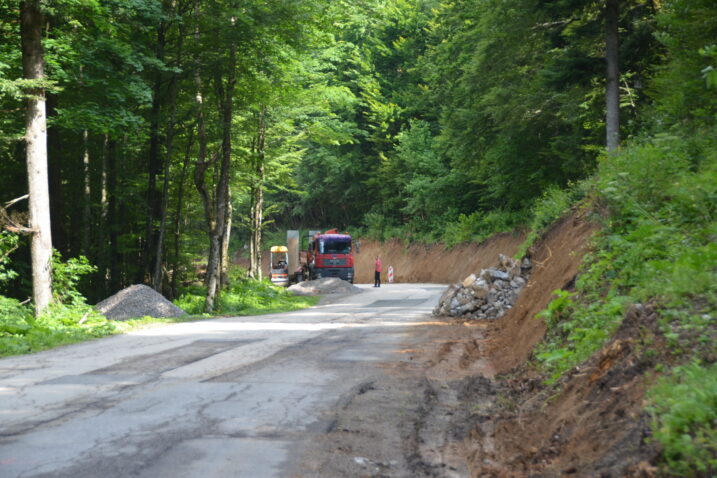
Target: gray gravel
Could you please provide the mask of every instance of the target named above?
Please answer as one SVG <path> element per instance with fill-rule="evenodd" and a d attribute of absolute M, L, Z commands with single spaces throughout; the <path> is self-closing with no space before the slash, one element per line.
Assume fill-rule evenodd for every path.
<path fill-rule="evenodd" d="M 146 285 L 138 284 L 124 289 L 95 305 L 95 309 L 104 315 L 109 319 L 118 320 L 143 317 L 148 316 L 157 318 L 170 317 L 178 317 L 187 314 L 182 310 L 169 301 L 156 291 Z"/>
<path fill-rule="evenodd" d="M 364 291 L 360 288 L 355 286 L 344 280 L 337 278 L 322 278 L 309 281 L 304 281 L 289 287 L 288 290 L 297 295 L 312 295 L 335 294 L 355 294 Z"/>

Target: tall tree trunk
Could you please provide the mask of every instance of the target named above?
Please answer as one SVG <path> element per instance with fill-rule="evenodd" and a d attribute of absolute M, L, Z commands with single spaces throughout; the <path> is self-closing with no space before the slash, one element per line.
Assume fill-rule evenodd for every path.
<path fill-rule="evenodd" d="M 254 180 L 251 190 L 252 197 L 251 222 L 250 257 L 250 276 L 258 280 L 262 280 L 262 256 L 261 252 L 264 198 L 265 164 L 265 154 L 266 116 L 265 109 L 262 109 L 258 116 L 257 135 L 254 141 L 253 155 L 254 159 L 254 171 L 252 172 Z"/>
<path fill-rule="evenodd" d="M 99 166 L 99 187 L 97 192 L 99 207 L 96 211 L 93 221 L 98 227 L 92 228 L 97 231 L 93 248 L 95 260 L 98 265 L 102 279 L 102 287 L 101 296 L 107 297 L 109 290 L 109 284 L 107 280 L 109 276 L 109 254 L 106 243 L 107 233 L 106 229 L 108 225 L 108 177 L 107 173 L 108 167 L 108 153 L 110 140 L 108 135 L 104 134 L 102 139 L 101 160 Z"/>
<path fill-rule="evenodd" d="M 193 145 L 193 137 L 190 130 L 190 137 L 187 143 L 186 150 L 178 185 L 176 213 L 174 223 L 174 259 L 172 269 L 171 289 L 172 299 L 177 298 L 178 294 L 178 273 L 180 258 L 181 220 L 183 213 L 184 186 L 190 158 L 191 152 Z"/>
<path fill-rule="evenodd" d="M 229 197 L 229 179 L 232 148 L 231 135 L 232 131 L 233 99 L 236 80 L 236 45 L 232 42 L 229 46 L 229 55 L 226 63 L 227 69 L 227 78 L 225 86 L 221 78 L 217 78 L 215 85 L 217 89 L 220 100 L 222 119 L 222 141 L 220 171 L 216 189 L 215 204 L 215 228 L 210 232 L 211 237 L 207 271 L 208 276 L 207 287 L 207 294 L 205 302 L 205 312 L 210 312 L 214 310 L 215 303 L 221 281 L 221 248 L 226 226 L 227 208 Z"/>
<path fill-rule="evenodd" d="M 51 284 L 52 277 L 51 271 L 52 243 L 48 178 L 46 116 L 44 87 L 34 87 L 28 90 L 30 97 L 27 102 L 26 121 L 26 156 L 28 176 L 29 206 L 29 218 L 30 228 L 34 230 L 31 241 L 33 284 L 33 299 L 37 316 L 45 311 L 52 299 Z M 29 80 L 44 80 L 44 55 L 41 40 L 42 18 L 39 0 L 24 0 L 21 5 L 20 19 L 21 23 L 22 58 L 24 77 Z"/>
<path fill-rule="evenodd" d="M 208 142 L 206 132 L 204 112 L 203 82 L 200 72 L 201 66 L 197 63 L 194 68 L 194 79 L 196 91 L 195 95 L 198 148 L 198 154 L 193 173 L 194 183 L 202 201 L 208 235 L 211 241 L 211 233 L 215 226 L 215 215 L 212 206 L 213 202 L 206 185 L 206 175 L 208 168 L 214 163 L 215 157 L 210 160 L 207 157 L 207 146 Z M 199 0 L 195 0 L 194 13 L 196 25 L 194 35 L 195 40 L 198 44 L 200 38 L 199 23 Z M 204 281 L 204 285 L 208 285 L 209 276 L 208 265 Z"/>
<path fill-rule="evenodd" d="M 107 153 L 107 167 L 106 171 L 107 183 L 107 226 L 109 238 L 109 290 L 114 293 L 121 288 L 120 269 L 120 261 L 118 237 L 119 220 L 117 200 L 117 170 L 116 166 L 117 154 L 117 140 L 111 138 L 108 142 Z"/>
<path fill-rule="evenodd" d="M 160 116 L 162 104 L 161 100 L 162 82 L 162 72 L 157 71 L 154 81 L 152 103 L 150 114 L 150 131 L 148 161 L 148 171 L 145 238 L 143 243 L 139 267 L 137 273 L 136 282 L 143 282 L 152 269 L 152 255 L 154 250 L 157 233 L 155 229 L 155 220 L 159 217 L 160 201 L 157 192 L 157 177 L 161 171 L 160 150 Z M 164 61 L 164 51 L 166 40 L 166 22 L 161 21 L 157 31 L 157 38 L 155 56 L 160 61 Z"/>
<path fill-rule="evenodd" d="M 170 89 L 170 115 L 167 128 L 166 149 L 164 164 L 164 173 L 162 194 L 161 215 L 160 227 L 159 227 L 155 257 L 155 264 L 153 276 L 153 288 L 160 293 L 162 289 L 163 269 L 163 254 L 164 240 L 166 229 L 168 213 L 170 163 L 173 150 L 174 130 L 176 122 L 176 103 L 178 92 L 178 73 L 173 73 Z M 181 62 L 183 32 L 181 28 L 178 43 L 178 62 Z"/>
<path fill-rule="evenodd" d="M 83 192 L 82 215 L 81 253 L 86 256 L 89 256 L 91 229 L 91 187 L 90 164 L 89 142 L 88 137 L 88 131 L 84 129 L 83 134 Z"/>
<path fill-rule="evenodd" d="M 228 285 L 228 275 L 230 262 L 229 253 L 229 247 L 231 235 L 231 231 L 233 216 L 233 208 L 231 202 L 231 192 L 227 196 L 226 215 L 224 233 L 222 238 L 221 261 L 220 282 L 220 286 L 223 288 Z"/>
<path fill-rule="evenodd" d="M 612 151 L 618 148 L 619 144 L 619 53 L 618 46 L 619 0 L 607 0 L 605 13 L 606 23 L 606 61 L 607 65 L 606 86 L 606 143 L 608 151 Z"/>

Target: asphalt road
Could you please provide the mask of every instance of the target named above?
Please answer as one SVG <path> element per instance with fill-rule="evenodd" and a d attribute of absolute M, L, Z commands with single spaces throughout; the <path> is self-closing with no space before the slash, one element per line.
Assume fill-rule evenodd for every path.
<path fill-rule="evenodd" d="M 242 477 L 255 478 L 301 476 L 297 451 L 332 428 L 332 415 L 347 397 L 360 392 L 380 364 L 410 360 L 402 351 L 411 341 L 415 330 L 431 320 L 430 312 L 445 286 L 426 284 L 392 284 L 379 288 L 364 286 L 364 292 L 299 312 L 252 317 L 215 319 L 160 327 L 30 355 L 0 360 L 0 477 L 204 477 Z"/>

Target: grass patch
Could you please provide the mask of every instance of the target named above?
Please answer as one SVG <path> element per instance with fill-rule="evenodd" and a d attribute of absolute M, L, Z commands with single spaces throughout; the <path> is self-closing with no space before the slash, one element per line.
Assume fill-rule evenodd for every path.
<path fill-rule="evenodd" d="M 297 296 L 289 292 L 286 288 L 273 286 L 267 280 L 259 281 L 248 279 L 240 279 L 233 281 L 228 289 L 222 291 L 217 301 L 216 315 L 233 315 L 242 316 L 284 312 L 301 309 L 313 306 L 319 301 L 319 297 L 305 296 Z M 206 292 L 206 288 L 199 286 L 193 286 L 184 290 L 180 298 L 176 300 L 174 304 L 191 314 L 198 315 L 202 314 Z"/>
<path fill-rule="evenodd" d="M 0 296 L 0 357 L 32 353 L 56 347 L 145 328 L 218 316 L 234 315 L 238 316 L 257 315 L 297 310 L 316 305 L 319 297 L 295 296 L 283 288 L 274 287 L 267 282 L 248 280 L 239 280 L 220 295 L 217 311 L 212 315 L 202 313 L 205 289 L 198 287 L 189 288 L 175 303 L 190 315 L 176 318 L 161 318 L 143 317 L 122 321 L 108 320 L 75 296 L 72 304 L 66 305 L 58 304 L 53 306 L 39 318 L 33 317 L 32 308 L 14 299 Z"/>

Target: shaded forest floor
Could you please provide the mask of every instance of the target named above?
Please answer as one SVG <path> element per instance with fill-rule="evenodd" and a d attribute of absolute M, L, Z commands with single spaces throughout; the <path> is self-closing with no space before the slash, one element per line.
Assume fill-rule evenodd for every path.
<path fill-rule="evenodd" d="M 317 443 L 307 468 L 313 476 L 428 477 L 462 477 L 655 476 L 658 450 L 644 440 L 649 436 L 648 418 L 642 408 L 650 371 L 663 359 L 664 345 L 657 328 L 657 316 L 650 306 L 630 308 L 616 336 L 586 362 L 570 372 L 558 383 L 549 387 L 529 359 L 546 332 L 543 321 L 533 317 L 548 305 L 556 289 L 572 290 L 580 263 L 596 228 L 575 213 L 554 225 L 532 249 L 534 272 L 514 308 L 499 320 L 463 322 L 455 319 L 441 318 L 445 326 L 423 330 L 405 349 L 411 360 L 384 366 L 384 374 L 346 399 L 324 441 Z M 483 267 L 494 266 L 499 252 L 513 254 L 521 241 L 519 237 L 499 236 L 481 245 L 451 250 L 404 248 L 399 244 L 363 244 L 361 262 L 380 252 L 385 264 L 395 264 L 399 277 L 412 281 L 457 281 Z"/>

